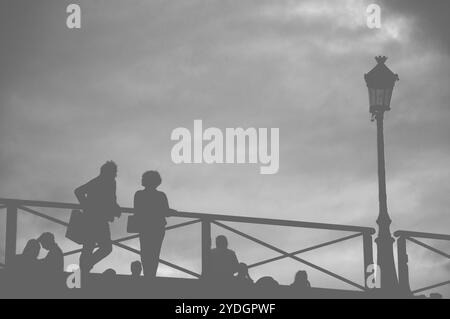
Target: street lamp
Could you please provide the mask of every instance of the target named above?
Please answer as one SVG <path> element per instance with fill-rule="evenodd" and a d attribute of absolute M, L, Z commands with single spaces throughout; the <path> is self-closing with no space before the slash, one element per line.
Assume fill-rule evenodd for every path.
<path fill-rule="evenodd" d="M 377 219 L 378 231 L 378 236 L 375 240 L 377 247 L 377 263 L 380 268 L 381 276 L 381 289 L 385 294 L 392 295 L 397 292 L 398 284 L 393 252 L 393 245 L 394 241 L 390 231 L 391 220 L 388 213 L 387 206 L 386 190 L 385 169 L 384 146 L 383 124 L 384 112 L 390 110 L 390 103 L 395 82 L 399 80 L 398 75 L 393 73 L 385 64 L 387 57 L 382 56 L 375 57 L 377 64 L 369 73 L 365 74 L 365 80 L 368 88 L 370 109 L 369 110 L 372 115 L 372 121 L 376 119 L 377 127 L 378 173 L 379 191 L 379 215 Z"/>

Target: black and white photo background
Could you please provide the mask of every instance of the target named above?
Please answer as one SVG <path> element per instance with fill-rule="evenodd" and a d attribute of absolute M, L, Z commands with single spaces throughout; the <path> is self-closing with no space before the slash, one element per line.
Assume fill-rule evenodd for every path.
<path fill-rule="evenodd" d="M 6 0 L 0 2 L 0 197 L 75 203 L 74 189 L 96 175 L 100 166 L 109 159 L 118 164 L 117 201 L 123 207 L 133 207 L 133 194 L 140 188 L 141 176 L 145 170 L 156 170 L 162 175 L 161 189 L 167 194 L 170 207 L 180 211 L 377 227 L 378 199 L 376 125 L 370 121 L 367 88 L 363 77 L 375 64 L 374 56 L 387 55 L 387 66 L 401 77 L 392 94 L 391 110 L 384 115 L 387 196 L 392 232 L 400 229 L 447 234 L 450 227 L 450 90 L 449 1 L 282 0 L 276 1 L 187 0 L 173 1 Z M 364 285 L 361 241 L 355 240 L 301 254 L 303 258 Z M 290 252 L 346 235 L 335 232 L 245 224 L 238 229 Z M 194 225 L 166 234 L 160 257 L 199 273 L 201 269 L 200 225 Z M 450 261 L 419 246 L 408 245 L 411 289 L 450 279 Z M 281 284 L 290 284 L 297 269 L 307 269 L 310 283 L 318 287 L 350 289 L 355 288 L 287 258 L 249 270 L 255 279 L 269 274 Z M 63 251 L 80 247 L 65 238 L 65 228 L 19 211 L 17 253 L 22 251 L 27 241 L 46 231 L 52 232 Z M 212 227 L 212 238 L 224 233 L 239 260 L 249 264 L 280 255 L 225 230 Z M 115 247 L 110 255 L 93 268 L 96 273 L 112 267 L 120 274 L 129 274 L 129 264 L 137 255 Z M 126 236 L 126 215 L 111 225 L 112 238 Z M 190 276 L 160 263 L 157 276 L 186 277 Z M 0 263 L 4 256 L 6 214 L 0 213 Z M 433 245 L 449 254 L 449 243 L 441 240 Z M 450 299 L 450 285 L 433 290 Z M 65 258 L 65 267 L 78 262 L 79 254 Z M 245 134 L 243 144 L 233 143 L 233 134 Z M 135 239 L 127 245 L 139 249 L 139 242 Z M 183 220 L 168 219 L 169 225 Z M 369 16 L 380 11 L 379 19 Z M 59 217 L 68 221 L 69 213 Z"/>

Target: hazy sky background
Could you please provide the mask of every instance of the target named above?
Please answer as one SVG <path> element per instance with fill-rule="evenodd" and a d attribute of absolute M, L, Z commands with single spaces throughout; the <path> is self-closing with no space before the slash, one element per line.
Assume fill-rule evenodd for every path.
<path fill-rule="evenodd" d="M 162 189 L 168 196 L 171 207 L 177 210 L 348 224 L 374 227 L 378 211 L 376 164 L 376 126 L 370 122 L 367 92 L 363 77 L 375 64 L 373 57 L 380 54 L 389 56 L 387 64 L 400 78 L 393 93 L 392 110 L 385 116 L 388 204 L 393 223 L 392 228 L 441 233 L 450 233 L 450 127 L 449 88 L 450 76 L 449 1 L 329 1 L 199 0 L 66 1 L 56 0 L 24 1 L 1 1 L 0 11 L 0 197 L 74 202 L 73 189 L 96 175 L 102 162 L 112 159 L 119 165 L 118 200 L 121 205 L 130 207 L 142 173 L 149 169 L 157 169 L 163 177 Z M 259 165 L 174 165 L 170 157 L 172 129 L 183 126 L 192 129 L 194 119 L 202 119 L 204 127 L 280 127 L 280 169 L 277 175 L 259 175 Z M 362 250 L 360 240 L 356 240 L 302 255 L 306 259 L 362 283 Z M 240 228 L 288 251 L 295 250 L 345 235 L 340 233 L 244 226 Z M 199 226 L 193 226 L 182 231 L 167 234 L 162 258 L 200 272 Z M 411 285 L 414 289 L 450 278 L 450 264 L 446 260 L 410 244 Z M 290 283 L 296 269 L 307 269 L 314 286 L 351 288 L 292 261 L 285 260 L 252 270 L 251 275 L 256 279 L 267 273 L 282 283 Z M 55 232 L 62 247 L 66 249 L 78 247 L 64 240 L 64 229 L 26 214 L 20 214 L 19 251 L 27 240 L 47 230 Z M 230 244 L 242 261 L 249 263 L 278 255 L 230 234 Z M 111 256 L 95 268 L 99 271 L 112 267 L 123 273 L 129 273 L 129 263 L 137 256 L 116 247 Z M 82 29 L 73 31 L 66 28 L 66 6 L 71 2 L 80 4 L 82 11 Z M 369 3 L 378 3 L 382 9 L 382 28 L 370 30 L 365 24 L 365 11 Z M 124 235 L 126 216 L 113 226 L 114 237 Z M 160 266 L 159 275 L 178 276 L 179 272 Z M 0 215 L 1 229 L 0 242 L 4 241 L 4 215 Z M 62 218 L 67 219 L 68 213 L 55 210 Z M 449 252 L 449 245 L 433 244 Z M 440 290 L 450 297 L 449 286 Z"/>

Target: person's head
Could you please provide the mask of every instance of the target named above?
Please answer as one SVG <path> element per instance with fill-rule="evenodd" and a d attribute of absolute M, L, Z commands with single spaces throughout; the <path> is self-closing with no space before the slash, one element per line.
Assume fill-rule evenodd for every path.
<path fill-rule="evenodd" d="M 130 266 L 131 268 L 131 272 L 132 276 L 137 277 L 141 275 L 142 269 L 142 265 L 140 261 L 133 261 Z"/>
<path fill-rule="evenodd" d="M 101 166 L 100 170 L 100 174 L 101 176 L 113 179 L 117 177 L 117 166 L 115 162 L 111 161 L 107 161 Z"/>
<path fill-rule="evenodd" d="M 116 271 L 114 269 L 110 268 L 108 269 L 106 269 L 103 273 L 104 277 L 111 278 L 109 277 L 114 277 L 116 275 Z"/>
<path fill-rule="evenodd" d="M 156 189 L 161 183 L 162 182 L 160 174 L 156 171 L 147 171 L 142 175 L 142 179 L 141 182 L 143 187 L 152 189 Z"/>
<path fill-rule="evenodd" d="M 257 280 L 256 285 L 261 289 L 265 290 L 269 290 L 274 289 L 279 286 L 279 284 L 274 278 L 269 276 L 265 276 Z"/>
<path fill-rule="evenodd" d="M 220 235 L 216 237 L 216 248 L 222 249 L 226 249 L 228 246 L 228 242 L 227 238 L 223 235 Z"/>
<path fill-rule="evenodd" d="M 304 283 L 308 281 L 308 276 L 306 271 L 302 270 L 301 270 L 296 273 L 294 281 L 296 283 Z"/>
<path fill-rule="evenodd" d="M 41 234 L 39 238 L 38 239 L 39 243 L 41 244 L 44 249 L 48 250 L 53 246 L 55 245 L 55 239 L 53 234 L 49 232 L 44 232 L 46 233 Z"/>
<path fill-rule="evenodd" d="M 26 244 L 22 254 L 27 257 L 33 259 L 37 259 L 39 255 L 40 251 L 40 246 L 39 241 L 35 239 L 31 239 Z"/>

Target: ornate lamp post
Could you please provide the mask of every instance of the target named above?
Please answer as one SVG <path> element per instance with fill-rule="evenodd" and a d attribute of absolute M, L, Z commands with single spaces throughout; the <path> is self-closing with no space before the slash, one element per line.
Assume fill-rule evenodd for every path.
<path fill-rule="evenodd" d="M 377 247 L 377 262 L 381 271 L 381 288 L 384 293 L 391 295 L 397 292 L 398 284 L 393 252 L 393 245 L 394 241 L 390 231 L 391 220 L 388 213 L 387 206 L 386 190 L 385 169 L 384 144 L 383 125 L 384 112 L 389 111 L 391 98 L 395 82 L 399 80 L 398 75 L 393 73 L 385 64 L 387 58 L 383 56 L 376 57 L 377 64 L 369 73 L 365 74 L 365 80 L 368 88 L 369 94 L 370 113 L 372 114 L 372 121 L 376 120 L 377 126 L 378 175 L 379 189 L 379 215 L 377 219 L 378 229 L 378 236 L 375 240 Z"/>

